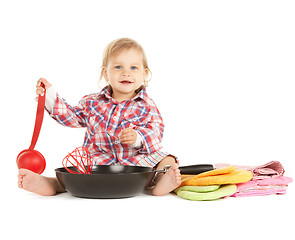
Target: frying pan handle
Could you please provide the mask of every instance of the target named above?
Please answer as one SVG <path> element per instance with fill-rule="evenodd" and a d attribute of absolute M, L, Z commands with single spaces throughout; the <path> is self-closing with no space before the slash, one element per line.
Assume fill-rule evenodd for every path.
<path fill-rule="evenodd" d="M 193 175 L 200 174 L 200 173 L 212 170 L 214 170 L 214 168 L 212 164 L 198 164 L 196 165 L 192 165 L 179 167 L 179 169 L 181 174 L 189 174 Z"/>

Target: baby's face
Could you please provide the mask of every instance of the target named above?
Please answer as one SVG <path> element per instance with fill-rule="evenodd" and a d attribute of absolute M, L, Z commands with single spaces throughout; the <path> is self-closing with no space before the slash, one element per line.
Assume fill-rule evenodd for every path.
<path fill-rule="evenodd" d="M 119 101 L 130 99 L 135 96 L 135 90 L 139 88 L 143 83 L 146 76 L 147 72 L 143 65 L 143 56 L 138 50 L 130 48 L 132 49 L 124 50 L 117 55 L 110 58 L 107 67 L 104 72 L 104 77 L 109 83 L 112 87 L 113 93 L 113 98 Z"/>

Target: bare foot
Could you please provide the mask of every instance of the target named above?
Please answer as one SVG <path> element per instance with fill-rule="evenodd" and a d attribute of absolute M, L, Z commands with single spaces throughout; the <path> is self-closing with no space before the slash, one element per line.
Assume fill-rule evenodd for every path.
<path fill-rule="evenodd" d="M 23 188 L 25 190 L 35 193 L 45 196 L 51 196 L 56 194 L 56 191 L 52 182 L 50 179 L 38 174 L 26 169 L 20 169 L 19 171 L 18 180 L 18 184 L 19 188 Z"/>
<path fill-rule="evenodd" d="M 172 191 L 178 187 L 181 183 L 181 176 L 180 171 L 178 168 L 178 164 L 174 163 L 176 164 L 172 164 L 170 168 L 167 171 L 159 180 L 156 184 L 155 187 L 152 192 L 154 196 L 161 196 L 166 194 Z"/>

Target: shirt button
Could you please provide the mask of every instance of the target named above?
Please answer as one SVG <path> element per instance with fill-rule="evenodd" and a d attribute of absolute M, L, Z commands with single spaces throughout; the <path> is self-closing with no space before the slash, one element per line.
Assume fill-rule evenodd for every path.
<path fill-rule="evenodd" d="M 120 143 L 120 142 L 121 141 L 117 140 L 114 142 L 116 145 Z"/>
<path fill-rule="evenodd" d="M 114 116 L 113 119 L 115 121 L 119 120 L 118 119 L 118 117 Z"/>

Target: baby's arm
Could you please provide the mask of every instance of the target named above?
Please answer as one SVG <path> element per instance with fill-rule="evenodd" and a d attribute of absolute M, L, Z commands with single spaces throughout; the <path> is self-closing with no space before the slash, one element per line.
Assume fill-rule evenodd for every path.
<path fill-rule="evenodd" d="M 161 142 L 163 135 L 164 127 L 163 120 L 159 111 L 156 106 L 153 106 L 150 111 L 146 126 L 137 126 L 133 129 L 137 132 L 141 139 L 142 151 L 144 153 L 150 154 L 162 148 L 161 143 Z"/>
<path fill-rule="evenodd" d="M 52 113 L 53 112 L 56 101 L 57 92 L 56 91 L 54 87 L 52 86 L 50 87 L 46 90 L 46 93 L 45 106 L 49 113 Z"/>
<path fill-rule="evenodd" d="M 163 135 L 164 126 L 161 122 L 157 122 L 151 121 L 144 127 L 140 127 L 136 128 L 137 133 L 138 132 L 142 139 L 142 143 L 143 147 L 142 151 L 148 153 L 146 154 L 150 154 L 162 148 L 161 143 L 161 142 Z"/>
<path fill-rule="evenodd" d="M 80 106 L 75 107 L 71 107 L 70 105 L 66 103 L 66 101 L 59 96 L 53 87 L 46 79 L 42 78 L 40 78 L 37 83 L 36 89 L 36 93 L 39 94 L 44 94 L 44 90 L 42 86 L 41 88 L 41 83 L 45 84 L 46 94 L 45 106 L 51 117 L 61 124 L 65 126 L 72 127 L 84 127 L 86 126 L 84 113 L 84 108 L 81 100 L 80 102 Z"/>

